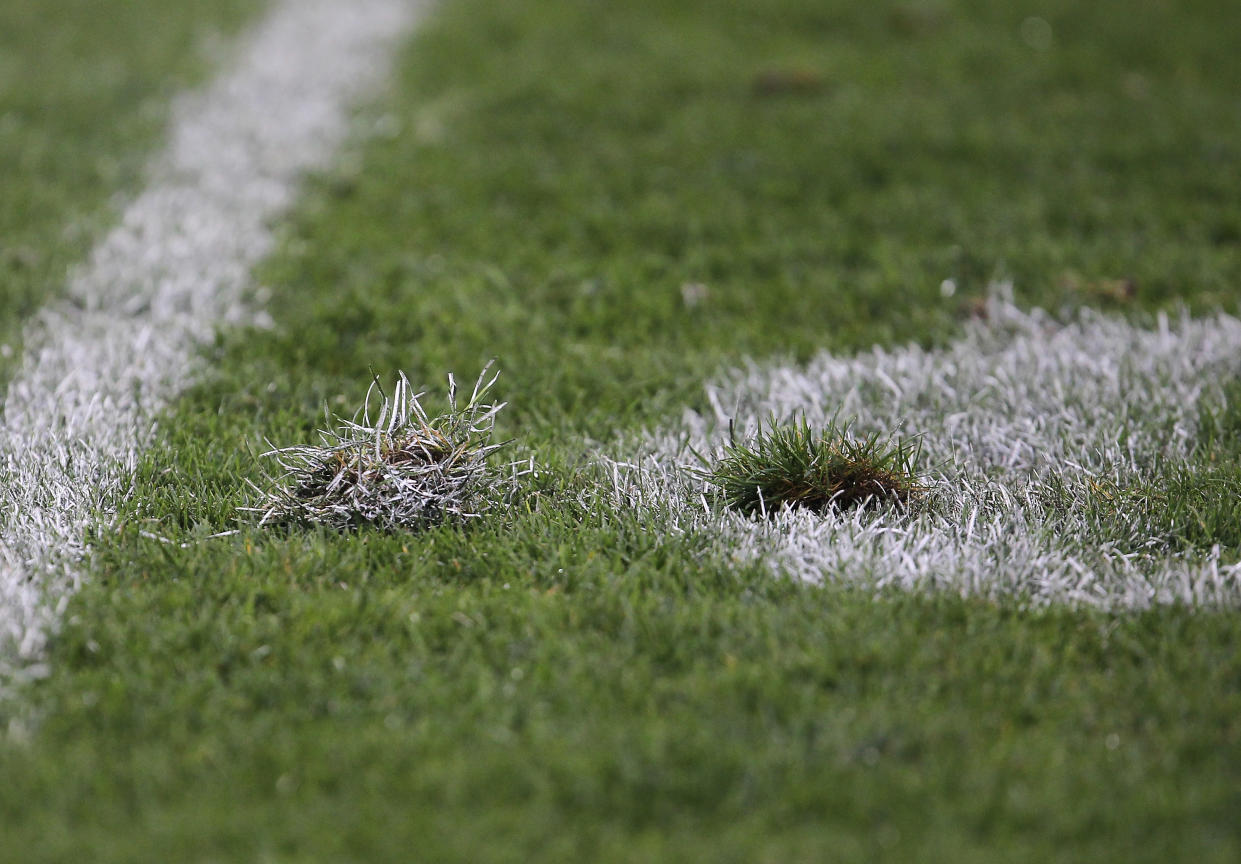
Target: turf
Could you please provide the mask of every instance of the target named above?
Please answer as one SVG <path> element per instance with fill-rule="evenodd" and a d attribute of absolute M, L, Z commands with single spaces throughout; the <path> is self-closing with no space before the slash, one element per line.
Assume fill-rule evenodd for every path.
<path fill-rule="evenodd" d="M 211 48 L 252 18 L 260 0 L 228 0 L 175 4 L 146 0 L 104 5 L 83 0 L 8 0 L 0 6 L 0 177 L 0 329 L 0 382 L 6 381 L 21 351 L 21 325 L 34 311 L 64 290 L 70 267 L 81 261 L 115 217 L 114 196 L 124 196 L 141 182 L 143 168 L 164 127 L 170 98 L 212 70 Z"/>
<path fill-rule="evenodd" d="M 794 585 L 700 537 L 656 535 L 647 516 L 590 494 L 595 449 L 700 399 L 702 375 L 745 354 L 798 357 L 885 341 L 947 341 L 992 277 L 1012 277 L 1023 302 L 1056 308 L 1089 302 L 1141 319 L 1156 308 L 1235 309 L 1241 257 L 1241 121 L 1229 83 L 1241 69 L 1229 39 L 1241 13 L 1232 3 L 1046 4 L 1018 13 L 981 3 L 899 6 L 764 0 L 741 4 L 631 2 L 602 14 L 590 4 L 462 1 L 443 7 L 411 47 L 394 94 L 373 110 L 385 135 L 346 154 L 338 170 L 315 181 L 264 272 L 275 327 L 220 337 L 214 375 L 165 420 L 166 438 L 143 463 L 129 506 L 98 532 L 90 582 L 71 603 L 45 679 L 28 689 L 29 710 L 3 706 L 11 736 L 0 748 L 0 859 L 20 860 L 648 860 L 1231 861 L 1241 852 L 1241 669 L 1234 612 L 1178 609 L 1116 615 Z M 351 413 L 375 370 L 436 388 L 449 370 L 468 380 L 493 356 L 502 370 L 500 434 L 541 466 L 511 515 L 414 534 L 267 531 L 238 521 L 263 435 L 282 445 L 310 441 L 324 405 Z M 1234 471 L 1235 449 L 1206 436 L 1219 471 Z M 1232 401 L 1203 423 L 1231 435 Z"/>
<path fill-rule="evenodd" d="M 1241 560 L 1241 379 L 1227 384 L 1222 402 L 1206 405 L 1201 410 L 1198 448 L 1190 459 L 1158 460 L 1149 467 L 1150 480 L 1134 486 L 1120 486 L 1105 479 L 1088 480 L 1085 513 L 1074 513 L 1075 518 L 1084 515 L 1099 537 L 1110 539 L 1135 552 L 1149 549 L 1153 540 L 1161 548 L 1184 550 L 1220 548 L 1224 561 Z M 1064 485 L 1052 484 L 1053 493 L 1068 499 Z"/>
<path fill-rule="evenodd" d="M 283 355 L 334 378 L 332 396 L 377 370 L 405 369 L 417 382 L 439 380 L 447 369 L 468 375 L 494 355 L 505 372 L 514 420 L 529 415 L 538 429 L 609 435 L 635 415 L 650 416 L 699 396 L 698 382 L 723 359 L 868 347 L 875 342 L 943 340 L 976 306 L 991 279 L 1013 278 L 1021 302 L 1057 309 L 1064 306 L 1235 308 L 1241 236 L 1230 229 L 1241 189 L 1239 118 L 1227 81 L 1240 62 L 1218 36 L 1237 13 L 1218 4 L 1117 14 L 1117 4 L 1046 7 L 1060 34 L 1055 52 L 1035 52 L 1018 35 L 1022 16 L 977 5 L 947 7 L 914 33 L 891 21 L 891 7 L 748 1 L 708 12 L 699 4 L 643 4 L 601 17 L 588 6 L 552 3 L 452 7 L 411 55 L 402 100 L 390 106 L 388 127 L 402 133 L 319 185 L 265 278 L 299 293 L 302 303 L 282 315 Z M 817 92 L 763 94 L 754 83 L 770 70 L 812 68 L 824 81 Z M 1135 295 L 1109 294 L 1112 279 L 1133 280 Z M 952 299 L 940 293 L 945 279 L 955 282 Z"/>
<path fill-rule="evenodd" d="M 856 507 L 901 507 L 917 494 L 918 480 L 913 468 L 918 456 L 917 442 L 883 441 L 878 435 L 858 436 L 831 423 L 826 429 L 816 429 L 803 417 L 784 425 L 773 420 L 765 429 L 760 425 L 751 439 L 739 441 L 734 437 L 716 460 L 706 459 L 697 473 L 724 506 L 752 516 L 768 517 L 785 508 L 804 508 L 820 514 L 833 510 L 841 511 Z"/>

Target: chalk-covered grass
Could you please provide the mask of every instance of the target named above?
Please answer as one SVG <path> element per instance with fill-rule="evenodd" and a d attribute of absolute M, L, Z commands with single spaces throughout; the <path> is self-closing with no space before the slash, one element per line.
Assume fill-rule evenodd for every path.
<path fill-rule="evenodd" d="M 466 401 L 459 406 L 456 381 L 450 373 L 446 412 L 431 417 L 405 375 L 401 373 L 390 398 L 375 381 L 368 392 L 363 407 L 350 419 L 328 416 L 328 427 L 319 432 L 320 443 L 275 448 L 262 455 L 274 459 L 279 473 L 266 479 L 266 489 L 254 487 L 261 497 L 258 506 L 244 509 L 257 514 L 259 526 L 326 526 L 343 532 L 369 526 L 388 531 L 417 531 L 445 522 L 461 523 L 477 518 L 506 498 L 505 492 L 514 488 L 512 480 L 487 461 L 505 442 L 493 443 L 494 418 L 505 405 L 483 402 L 499 375 L 486 379 L 486 368 Z M 379 391 L 376 409 L 370 406 L 374 392 Z"/>
<path fill-rule="evenodd" d="M 883 589 L 850 579 L 804 584 L 709 531 L 684 530 L 685 512 L 615 499 L 599 453 L 621 456 L 637 431 L 676 428 L 686 407 L 714 423 L 707 390 L 779 370 L 888 369 L 869 348 L 942 366 L 957 344 L 1030 347 L 1073 343 L 1089 327 L 1159 349 L 1158 310 L 1200 347 L 1238 286 L 1238 4 L 1216 0 L 1166 4 L 1047 2 L 1030 9 L 972 1 L 906 7 L 827 0 L 590 4 L 567 0 L 446 2 L 408 54 L 397 90 L 381 107 L 380 139 L 352 150 L 310 188 L 260 277 L 271 290 L 272 329 L 224 334 L 207 355 L 216 373 L 170 409 L 116 520 L 95 527 L 92 570 L 48 653 L 52 676 L 27 689 L 30 713 L 6 713 L 0 756 L 0 856 L 26 861 L 649 861 L 1230 862 L 1241 855 L 1236 778 L 1241 775 L 1241 618 L 1226 604 L 1105 611 L 1089 604 L 1027 604 L 1007 593 Z M 497 357 L 497 434 L 539 469 L 509 512 L 419 532 L 268 531 L 239 520 L 262 441 L 312 441 L 326 401 L 337 414 L 354 410 L 374 369 L 427 385 Z M 1235 470 L 1236 454 L 1185 406 L 1176 458 L 1143 468 L 1148 483 L 1115 484 L 1162 494 L 1184 465 L 1197 478 Z M 986 390 L 982 422 L 954 421 L 994 465 L 1051 435 L 1037 415 L 1010 413 Z M 965 321 L 996 274 L 1014 277 L 1016 310 L 1046 308 L 1048 333 L 970 331 Z M 1177 539 L 1183 523 L 1174 509 L 1152 554 L 1165 560 L 1175 545 L 1199 568 L 1208 537 Z M 924 457 L 924 467 L 981 482 L 975 457 Z M 874 374 L 848 410 L 892 411 Z M 1209 414 L 1234 403 L 1221 374 L 1196 401 Z M 1077 501 L 1112 475 L 1092 469 L 1063 477 Z M 1134 399 L 1144 442 L 1167 415 Z M 1052 44 L 1027 42 L 1022 23 L 1037 16 L 1052 29 Z M 1080 320 L 1060 307 L 1099 304 L 1110 317 Z M 772 86 L 809 66 L 818 86 Z M 1008 441 L 974 434 L 1009 416 Z M 1160 375 L 1135 377 L 1158 395 Z M 1178 323 L 1182 299 L 1197 323 Z"/>
<path fill-rule="evenodd" d="M 681 422 L 635 446 L 647 453 L 614 466 L 618 501 L 659 502 L 654 511 L 669 518 L 667 530 L 716 533 L 722 544 L 812 582 L 851 580 L 868 586 L 947 591 L 1126 608 L 1173 602 L 1236 605 L 1241 601 L 1241 573 L 1231 518 L 1237 510 L 1235 470 L 1212 481 L 1207 474 L 1214 436 L 1208 406 L 1226 403 L 1225 384 L 1241 376 L 1241 322 L 1224 315 L 1205 320 L 1161 318 L 1151 331 L 1092 313 L 1065 324 L 1040 312 L 1023 313 L 999 296 L 948 350 L 878 349 L 854 357 L 820 356 L 803 367 L 751 365 L 726 374 L 708 387 L 712 412 L 687 412 Z M 812 424 L 832 424 L 843 415 L 860 434 L 877 436 L 895 428 L 918 437 L 932 506 L 915 510 L 875 509 L 846 514 L 773 509 L 774 520 L 762 522 L 722 516 L 700 505 L 699 452 L 729 446 L 735 422 L 752 427 L 766 417 Z M 1169 543 L 1168 529 L 1198 548 Z M 1236 447 L 1231 441 L 1224 458 L 1235 459 Z"/>

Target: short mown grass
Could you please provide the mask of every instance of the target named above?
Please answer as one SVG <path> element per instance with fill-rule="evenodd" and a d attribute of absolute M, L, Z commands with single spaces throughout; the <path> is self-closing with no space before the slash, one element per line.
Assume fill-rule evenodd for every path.
<path fill-rule="evenodd" d="M 211 72 L 213 49 L 260 10 L 261 0 L 228 0 L 175 4 L 151 0 L 130 0 L 117 4 L 100 4 L 84 0 L 6 0 L 0 7 L 0 204 L 0 383 L 5 383 L 21 352 L 21 327 L 33 312 L 63 291 L 72 266 L 79 263 L 117 215 L 113 200 L 135 190 L 152 149 L 159 144 L 171 97 Z"/>
<path fill-rule="evenodd" d="M 48 658 L 51 676 L 26 689 L 27 707 L 1 706 L 0 860 L 541 861 L 1234 861 L 1241 852 L 1241 659 L 1234 611 L 1173 608 L 1119 615 L 792 583 L 697 536 L 662 536 L 644 515 L 588 496 L 597 447 L 703 401 L 702 376 L 741 359 L 947 340 L 995 275 L 1014 278 L 1022 302 L 1052 307 L 1096 303 L 1139 319 L 1158 307 L 1234 308 L 1241 263 L 1241 117 L 1236 108 L 1238 6 L 1218 0 L 1165 4 L 1043 2 L 1022 10 L 991 3 L 634 2 L 617 5 L 460 0 L 443 6 L 409 51 L 395 92 L 374 110 L 392 135 L 358 147 L 312 187 L 263 274 L 276 327 L 221 336 L 211 376 L 172 411 L 119 516 L 100 522 L 88 583 L 70 605 Z M 493 356 L 504 371 L 496 433 L 537 466 L 519 506 L 500 516 L 413 533 L 309 527 L 273 533 L 238 520 L 261 441 L 311 441 L 323 410 L 352 411 L 376 371 L 406 369 L 416 388 L 480 369 Z M 1131 279 L 1136 291 L 1084 290 Z"/>

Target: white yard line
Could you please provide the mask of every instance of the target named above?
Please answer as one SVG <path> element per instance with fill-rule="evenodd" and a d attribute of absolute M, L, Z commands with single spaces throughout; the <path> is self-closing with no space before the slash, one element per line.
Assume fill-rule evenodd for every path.
<path fill-rule="evenodd" d="M 85 535 L 92 521 L 122 493 L 159 412 L 192 380 L 196 350 L 222 323 L 246 318 L 242 303 L 251 269 L 274 245 L 270 221 L 292 204 L 300 174 L 325 166 L 350 129 L 350 106 L 384 81 L 394 49 L 421 11 L 417 0 L 281 0 L 242 42 L 229 69 L 204 89 L 184 97 L 175 107 L 168 146 L 151 167 L 148 186 L 125 210 L 119 224 L 95 250 L 69 286 L 68 300 L 42 312 L 25 333 L 26 354 L 6 397 L 0 443 L 4 474 L 0 520 L 0 681 L 41 671 L 37 662 L 48 635 L 79 582 Z"/>
<path fill-rule="evenodd" d="M 866 585 L 1008 597 L 1037 605 L 1056 602 L 1116 609 L 1175 602 L 1232 605 L 1241 604 L 1241 567 L 1221 565 L 1217 553 L 1173 555 L 1148 540 L 1144 524 L 1116 520 L 1126 542 L 1102 539 L 1083 517 L 1088 479 L 1101 477 L 1123 487 L 1149 477 L 1156 458 L 1186 458 L 1193 449 L 1202 397 L 1219 398 L 1221 381 L 1241 373 L 1241 321 L 1227 316 L 1168 322 L 1148 331 L 1094 314 L 1066 326 L 1041 313 L 1023 313 L 1002 297 L 990 302 L 988 321 L 976 324 L 958 343 L 943 351 L 877 349 L 854 357 L 821 356 L 804 367 L 752 365 L 728 373 L 707 388 L 714 411 L 704 415 L 689 411 L 678 426 L 644 438 L 631 458 L 612 464 L 612 496 L 660 515 L 670 531 L 705 531 L 719 537 L 722 550 L 745 559 L 763 557 L 778 570 L 811 582 L 838 580 Z M 712 512 L 704 503 L 701 486 L 684 469 L 699 465 L 692 452 L 707 453 L 726 442 L 730 417 L 744 430 L 771 416 L 787 419 L 803 413 L 811 423 L 854 420 L 856 431 L 921 435 L 923 463 L 932 467 L 935 507 L 911 514 L 876 511 L 821 517 L 803 512 L 785 512 L 768 521 Z M 1046 481 L 1053 475 L 1065 482 L 1075 506 L 1056 505 Z"/>

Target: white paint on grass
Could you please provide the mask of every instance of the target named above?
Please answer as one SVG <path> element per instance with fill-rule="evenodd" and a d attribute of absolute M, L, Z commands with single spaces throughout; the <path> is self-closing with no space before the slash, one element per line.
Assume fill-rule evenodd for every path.
<path fill-rule="evenodd" d="M 159 412 L 192 379 L 196 349 L 224 322 L 246 319 L 242 302 L 251 269 L 273 246 L 270 222 L 292 203 L 300 174 L 325 166 L 349 129 L 350 105 L 383 81 L 394 48 L 420 11 L 418 0 L 289 0 L 278 3 L 243 41 L 230 68 L 203 90 L 186 96 L 175 106 L 167 149 L 152 165 L 148 187 L 125 209 L 122 219 L 71 281 L 68 300 L 42 312 L 25 333 L 26 354 L 5 399 L 0 451 L 4 476 L 0 517 L 0 681 L 23 669 L 33 673 L 48 634 L 77 584 L 87 528 L 122 495 Z"/>
<path fill-rule="evenodd" d="M 1163 320 L 1151 331 L 1089 312 L 1075 323 L 1061 324 L 1041 312 L 1025 313 L 1000 296 L 989 302 L 988 317 L 947 350 L 879 349 L 846 359 L 823 354 L 804 367 L 751 365 L 725 374 L 707 388 L 713 412 L 687 412 L 679 427 L 644 437 L 637 458 L 613 464 L 612 494 L 622 502 L 658 512 L 669 531 L 709 531 L 742 558 L 765 557 L 778 569 L 810 582 L 841 580 L 882 588 L 930 589 L 1012 598 L 1038 605 L 1053 602 L 1108 608 L 1140 608 L 1172 602 L 1236 605 L 1241 599 L 1241 566 L 1221 564 L 1218 553 L 1172 554 L 1162 549 L 1149 526 L 1118 508 L 1107 540 L 1085 516 L 1090 480 L 1128 487 L 1152 478 L 1158 460 L 1186 460 L 1194 449 L 1203 398 L 1219 399 L 1221 382 L 1241 373 L 1241 320 L 1222 315 L 1208 320 Z M 812 423 L 853 420 L 855 431 L 922 435 L 922 463 L 931 467 L 932 505 L 904 514 L 885 509 L 822 516 L 786 510 L 768 521 L 712 512 L 687 468 L 702 467 L 693 454 L 717 451 L 728 440 L 728 418 L 737 418 L 740 433 L 771 416 L 786 420 L 802 413 Z M 1067 497 L 1051 493 L 1056 482 L 1064 484 Z"/>

